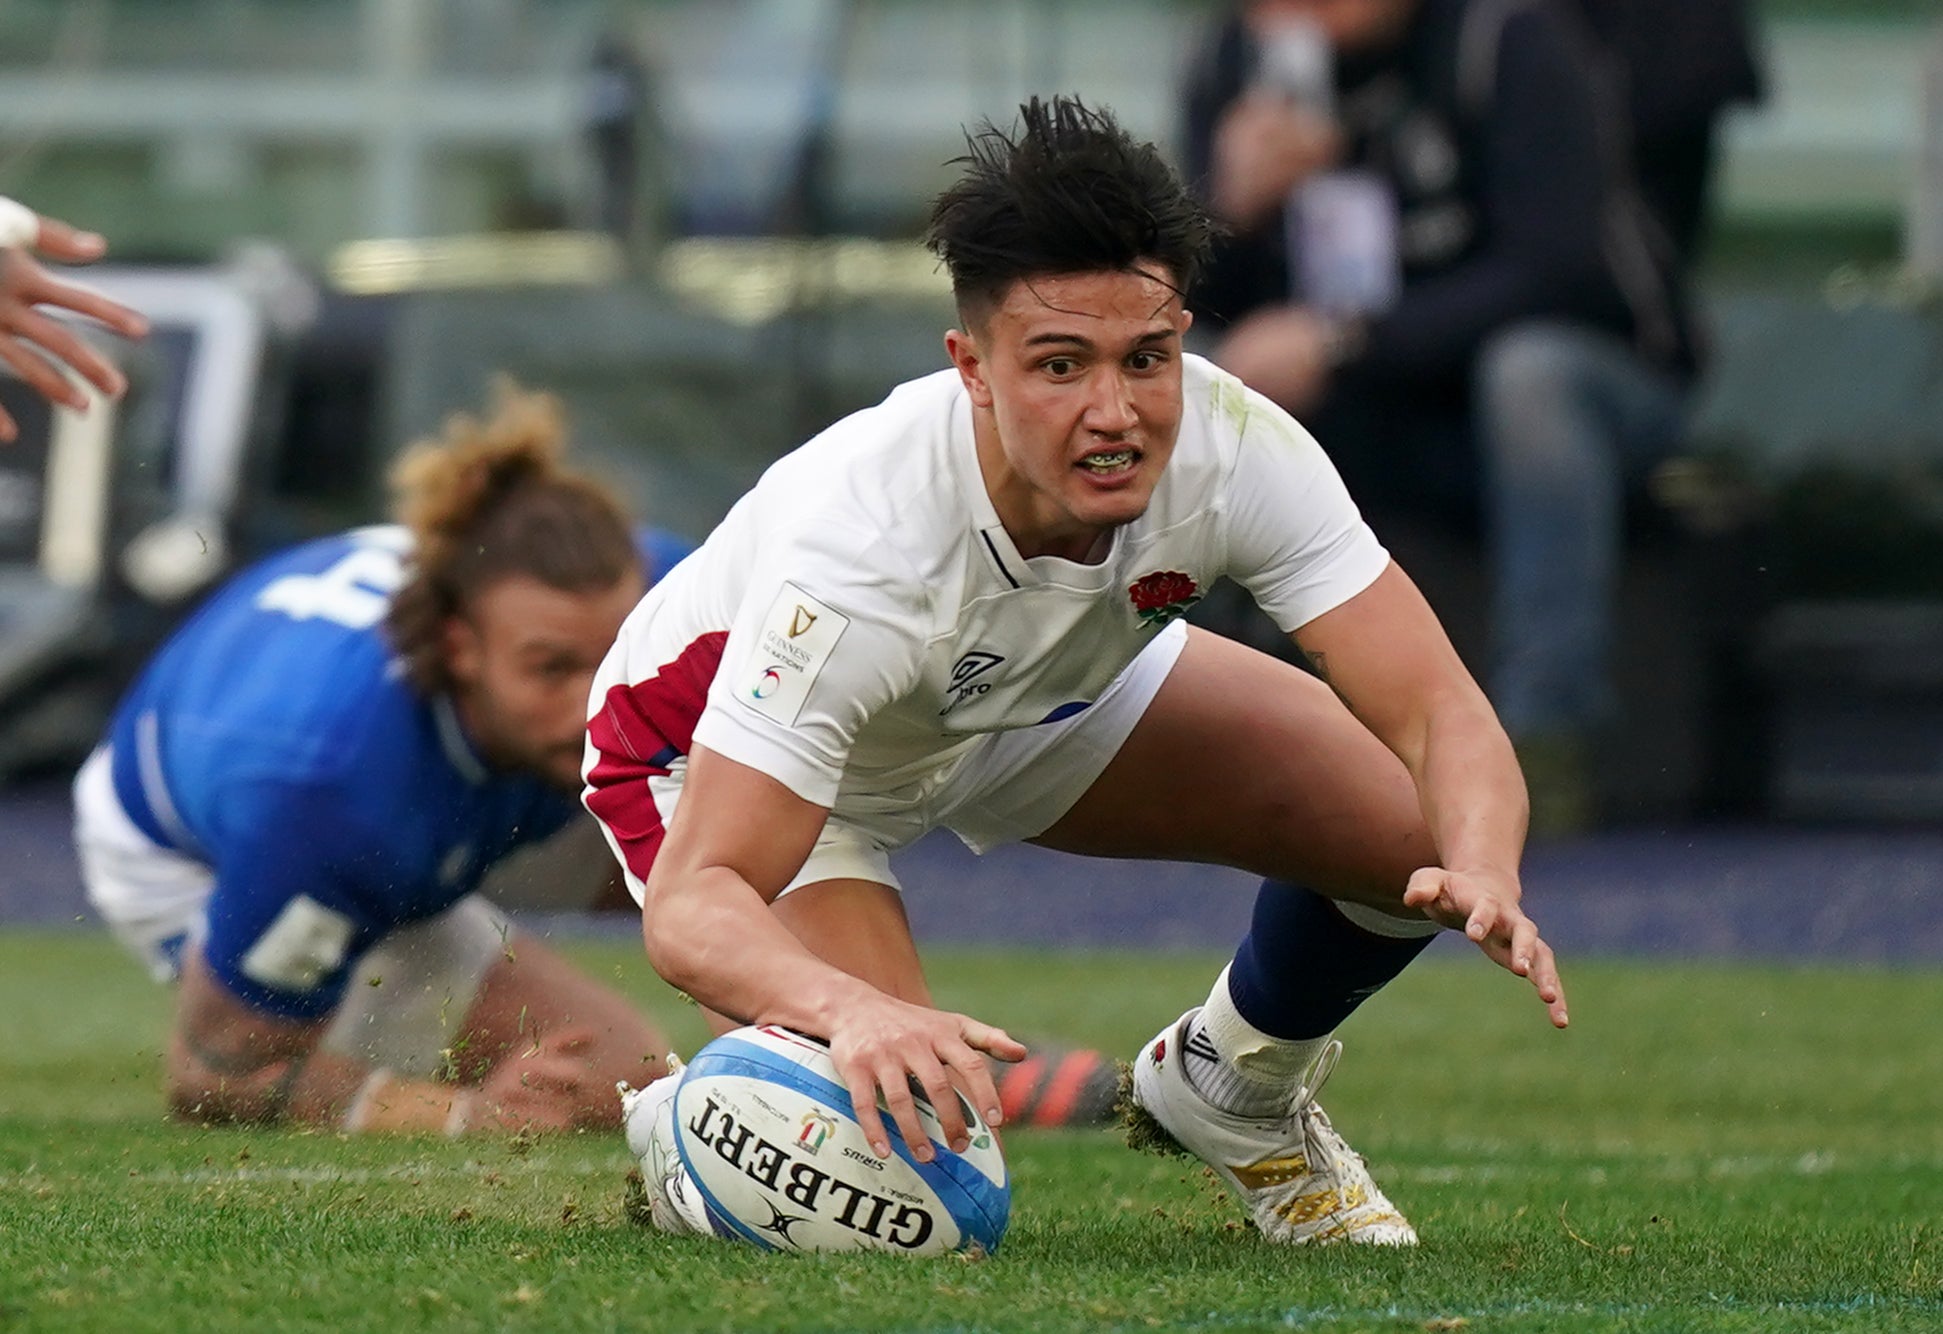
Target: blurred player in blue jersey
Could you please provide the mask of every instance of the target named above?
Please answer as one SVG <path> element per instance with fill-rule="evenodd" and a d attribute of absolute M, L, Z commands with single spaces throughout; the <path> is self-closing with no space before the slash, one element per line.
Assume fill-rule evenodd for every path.
<path fill-rule="evenodd" d="M 666 1042 L 627 1001 L 579 973 L 474 892 L 494 862 L 574 821 L 589 681 L 628 611 L 674 552 L 664 540 L 641 552 L 615 499 L 560 465 L 564 426 L 555 400 L 504 388 L 490 420 L 454 417 L 443 440 L 408 453 L 393 475 L 401 523 L 314 541 L 247 569 L 216 594 L 165 646 L 122 703 L 104 742 L 76 776 L 77 844 L 91 902 L 158 980 L 177 984 L 177 1016 L 164 1061 L 168 1099 L 177 1116 L 198 1121 L 305 1121 L 360 1131 L 551 1129 L 618 1124 L 614 1083 L 659 1075 Z"/>

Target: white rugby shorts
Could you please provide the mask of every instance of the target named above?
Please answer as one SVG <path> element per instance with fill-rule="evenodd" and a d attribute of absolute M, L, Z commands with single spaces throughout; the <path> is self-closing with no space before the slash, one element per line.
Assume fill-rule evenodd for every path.
<path fill-rule="evenodd" d="M 832 879 L 857 879 L 901 888 L 889 865 L 889 854 L 937 828 L 949 829 L 976 853 L 1034 837 L 1049 829 L 1078 802 L 1118 752 L 1155 697 L 1187 643 L 1187 624 L 1177 621 L 1164 628 L 1084 711 L 1058 722 L 980 736 L 927 772 L 900 772 L 895 786 L 877 790 L 844 786 L 804 866 L 781 892 Z M 678 804 L 686 758 L 648 784 L 665 828 Z M 628 868 L 625 880 L 637 903 L 644 899 L 644 883 Z M 618 845 L 602 823 L 611 849 L 619 857 Z"/>

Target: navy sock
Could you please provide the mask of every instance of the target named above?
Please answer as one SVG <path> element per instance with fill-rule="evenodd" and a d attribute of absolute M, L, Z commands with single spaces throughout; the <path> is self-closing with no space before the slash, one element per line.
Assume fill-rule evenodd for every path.
<path fill-rule="evenodd" d="M 1329 1035 L 1359 1005 L 1397 975 L 1435 938 L 1435 933 L 1394 936 L 1377 934 L 1350 921 L 1328 898 L 1295 884 L 1268 880 L 1257 893 L 1250 929 L 1237 951 L 1229 972 L 1229 990 L 1236 1010 L 1249 1024 L 1271 1036 L 1291 1040 Z"/>

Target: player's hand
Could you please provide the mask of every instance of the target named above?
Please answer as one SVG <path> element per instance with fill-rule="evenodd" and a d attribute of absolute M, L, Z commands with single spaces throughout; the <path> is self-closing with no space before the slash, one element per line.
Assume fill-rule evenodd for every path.
<path fill-rule="evenodd" d="M 127 388 L 123 374 L 78 335 L 40 308 L 51 305 L 96 320 L 123 337 L 140 338 L 147 330 L 147 321 L 139 313 L 88 289 L 56 279 L 28 253 L 28 245 L 10 244 L 0 248 L 0 359 L 29 385 L 52 402 L 78 410 L 86 408 L 86 395 L 65 373 L 70 369 L 106 395 L 117 396 Z M 55 219 L 40 217 L 31 248 L 48 258 L 81 264 L 100 258 L 107 248 L 102 238 Z M 10 416 L 0 409 L 0 440 L 14 440 L 19 429 Z M 20 208 L 8 199 L 0 204 Z"/>
<path fill-rule="evenodd" d="M 957 1097 L 961 1094 L 995 1128 L 1002 1120 L 1000 1100 L 984 1054 L 1009 1062 L 1024 1058 L 1027 1049 L 1000 1029 L 961 1014 L 911 1004 L 880 993 L 860 1005 L 847 1006 L 841 1023 L 828 1035 L 832 1059 L 850 1091 L 858 1124 L 879 1157 L 889 1157 L 890 1143 L 877 1103 L 879 1093 L 907 1145 L 920 1162 L 934 1157 L 929 1134 L 919 1119 L 912 1083 L 921 1087 L 937 1116 L 945 1143 L 958 1153 L 969 1146 L 969 1131 Z"/>
<path fill-rule="evenodd" d="M 478 1086 L 466 1129 L 565 1131 L 578 1126 L 597 1113 L 604 1100 L 612 1100 L 611 1086 L 602 1086 L 595 1077 L 587 1055 L 594 1043 L 594 1034 L 584 1030 L 566 1030 L 549 1035 L 498 1063 Z"/>
<path fill-rule="evenodd" d="M 1404 895 L 1403 903 L 1448 928 L 1459 929 L 1494 962 L 1531 982 L 1556 1028 L 1568 1026 L 1568 1011 L 1552 948 L 1540 936 L 1535 924 L 1520 907 L 1520 891 L 1516 878 L 1496 870 L 1460 871 L 1428 866 L 1413 873 Z"/>

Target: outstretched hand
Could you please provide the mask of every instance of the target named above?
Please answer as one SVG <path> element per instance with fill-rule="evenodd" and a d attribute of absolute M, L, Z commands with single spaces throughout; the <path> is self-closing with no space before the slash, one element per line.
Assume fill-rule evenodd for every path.
<path fill-rule="evenodd" d="M 528 1049 L 500 1060 L 478 1086 L 473 1102 L 447 1128 L 452 1131 L 487 1129 L 506 1131 L 562 1131 L 600 1123 L 602 1112 L 612 1100 L 611 1085 L 597 1076 L 589 1054 L 596 1042 L 592 1030 L 575 1028 L 553 1033 L 534 1041 Z"/>
<path fill-rule="evenodd" d="M 1565 995 L 1551 947 L 1540 936 L 1534 922 L 1522 911 L 1517 880 L 1497 870 L 1457 871 L 1428 866 L 1413 873 L 1404 894 L 1403 903 L 1448 928 L 1459 929 L 1495 963 L 1532 983 L 1554 1026 L 1563 1029 L 1569 1022 Z"/>
<path fill-rule="evenodd" d="M 1024 1058 L 1027 1049 L 1001 1030 L 964 1015 L 908 1003 L 880 993 L 872 1002 L 847 1008 L 841 1023 L 828 1035 L 832 1059 L 850 1091 L 856 1118 L 874 1152 L 887 1158 L 891 1147 L 877 1103 L 879 1094 L 908 1147 L 920 1162 L 934 1157 L 929 1134 L 920 1121 L 911 1085 L 921 1088 L 937 1117 L 944 1142 L 956 1153 L 969 1147 L 969 1130 L 958 1099 L 960 1094 L 995 1128 L 1002 1120 L 1000 1101 L 985 1055 L 1012 1062 Z"/>
<path fill-rule="evenodd" d="M 53 260 L 82 264 L 102 257 L 107 247 L 100 235 L 78 230 L 63 221 L 34 215 L 13 201 L 0 199 L 0 288 L 0 359 L 30 386 L 51 402 L 79 410 L 86 408 L 87 396 L 68 376 L 70 370 L 108 396 L 119 396 L 127 386 L 121 372 L 74 331 L 40 309 L 50 305 L 96 320 L 123 337 L 140 338 L 147 330 L 147 321 L 139 313 L 90 290 L 58 280 L 30 255 L 30 248 Z M 19 428 L 5 410 L 0 408 L 0 440 L 14 440 Z"/>

